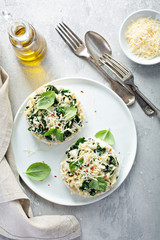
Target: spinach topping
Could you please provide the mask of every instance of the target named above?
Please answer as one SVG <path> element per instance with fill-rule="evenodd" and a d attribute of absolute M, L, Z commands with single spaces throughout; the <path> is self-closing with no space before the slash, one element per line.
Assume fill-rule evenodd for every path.
<path fill-rule="evenodd" d="M 68 130 L 66 130 L 63 134 L 64 141 L 67 137 L 69 137 L 73 134 Z"/>
<path fill-rule="evenodd" d="M 99 157 L 100 156 L 106 152 L 106 148 L 100 148 L 102 147 L 98 144 L 100 143 L 97 144 L 97 149 L 94 150 L 95 154 L 97 152 L 99 153 Z"/>
<path fill-rule="evenodd" d="M 79 138 L 75 144 L 71 146 L 69 150 L 65 152 L 67 153 L 66 154 L 75 149 L 78 149 L 78 147 L 80 143 L 84 143 L 86 141 L 85 138 L 86 137 L 81 137 L 83 138 Z"/>
<path fill-rule="evenodd" d="M 56 108 L 56 113 L 59 119 L 60 119 L 60 116 L 64 114 L 62 112 L 59 108 Z"/>
<path fill-rule="evenodd" d="M 117 162 L 113 156 L 109 156 L 109 164 L 116 165 Z"/>
<path fill-rule="evenodd" d="M 68 90 L 63 89 L 61 90 L 60 90 L 62 95 L 64 95 L 68 97 L 69 96 L 71 95 L 68 95 L 64 94 L 68 92 L 69 94 L 70 92 L 69 88 Z"/>
<path fill-rule="evenodd" d="M 44 137 L 48 140 L 52 141 L 52 137 L 50 136 L 49 136 Z"/>
<path fill-rule="evenodd" d="M 83 191 L 84 190 L 88 190 L 89 188 L 89 183 L 91 182 L 91 178 L 90 180 L 84 180 L 81 187 L 79 189 Z"/>
<path fill-rule="evenodd" d="M 52 85 L 48 85 L 46 89 L 46 91 L 54 91 L 57 95 L 59 92 L 59 91 L 56 87 Z"/>
<path fill-rule="evenodd" d="M 74 98 L 70 104 L 71 108 L 72 107 L 76 105 L 76 101 L 78 100 L 75 99 Z"/>
<path fill-rule="evenodd" d="M 101 170 L 104 172 L 110 172 L 112 169 L 109 165 L 101 164 L 105 166 L 105 169 Z"/>

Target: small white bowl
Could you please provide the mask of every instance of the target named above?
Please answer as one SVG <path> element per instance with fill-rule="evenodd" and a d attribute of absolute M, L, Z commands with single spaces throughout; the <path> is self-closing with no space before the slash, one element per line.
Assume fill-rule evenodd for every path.
<path fill-rule="evenodd" d="M 156 64 L 160 62 L 160 56 L 156 57 L 152 59 L 145 59 L 138 56 L 134 54 L 130 51 L 128 43 L 126 38 L 125 35 L 127 28 L 131 22 L 141 17 L 150 17 L 154 19 L 158 19 L 160 22 L 160 12 L 154 10 L 148 9 L 144 9 L 135 12 L 128 16 L 123 22 L 120 28 L 119 37 L 119 41 L 121 48 L 127 57 L 133 61 L 140 64 L 147 65 L 151 65 Z"/>

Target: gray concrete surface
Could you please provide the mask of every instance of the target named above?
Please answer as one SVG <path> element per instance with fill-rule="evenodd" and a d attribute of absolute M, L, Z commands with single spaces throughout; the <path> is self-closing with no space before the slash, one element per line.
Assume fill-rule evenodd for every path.
<path fill-rule="evenodd" d="M 20 0 L 0 0 L 1 10 L 4 9 L 12 13 L 14 17 L 20 17 L 28 21 L 45 36 L 48 46 L 48 50 L 46 58 L 40 67 L 30 68 L 21 65 L 17 60 L 8 39 L 7 30 L 7 25 L 0 16 L 0 64 L 8 73 L 10 77 L 10 83 L 9 90 L 14 116 L 23 101 L 31 92 L 44 83 L 48 81 L 62 77 L 75 76 L 80 76 L 92 78 L 108 85 L 105 79 L 93 68 L 85 61 L 74 56 L 55 31 L 55 26 L 63 20 L 75 30 L 82 39 L 86 31 L 93 30 L 103 35 L 109 42 L 113 50 L 113 56 L 122 62 L 131 69 L 134 74 L 136 83 L 140 88 L 156 106 L 160 108 L 160 64 L 152 66 L 142 66 L 132 62 L 123 54 L 120 48 L 118 40 L 118 35 L 120 26 L 125 17 L 136 10 L 145 8 L 160 9 L 160 2 L 157 0 L 138 1 L 130 0 L 116 0 L 112 1 L 106 0 L 83 0 L 79 1 L 67 0 L 34 0 L 30 1 Z M 82 234 L 77 240 L 160 240 L 160 151 L 160 121 L 155 117 L 149 117 L 144 114 L 136 102 L 130 109 L 136 124 L 138 139 L 138 149 L 134 165 L 129 175 L 120 188 L 108 197 L 91 205 L 79 207 L 69 207 L 57 205 L 49 202 L 41 198 L 34 193 L 24 184 L 28 197 L 31 199 L 32 210 L 35 215 L 52 214 L 73 214 L 78 218 L 81 224 Z M 0 240 L 7 239 L 0 235 Z"/>

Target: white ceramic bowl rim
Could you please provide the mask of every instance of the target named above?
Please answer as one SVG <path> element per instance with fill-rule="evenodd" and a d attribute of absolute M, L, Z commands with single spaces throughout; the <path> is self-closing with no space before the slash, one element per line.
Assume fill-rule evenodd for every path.
<path fill-rule="evenodd" d="M 125 19 L 122 23 L 120 28 L 119 35 L 119 40 L 120 46 L 125 55 L 130 59 L 135 62 L 144 65 L 151 65 L 156 64 L 160 62 L 160 56 L 157 57 L 152 59 L 145 59 L 141 58 L 134 54 L 129 50 L 127 41 L 125 37 L 125 31 L 127 27 L 130 23 L 131 21 L 140 17 L 143 16 L 149 17 L 150 16 L 154 18 L 157 18 L 156 14 L 157 15 L 159 16 L 158 19 L 160 20 L 160 12 L 157 11 L 152 9 L 143 9 L 136 11 L 132 13 L 128 16 Z"/>

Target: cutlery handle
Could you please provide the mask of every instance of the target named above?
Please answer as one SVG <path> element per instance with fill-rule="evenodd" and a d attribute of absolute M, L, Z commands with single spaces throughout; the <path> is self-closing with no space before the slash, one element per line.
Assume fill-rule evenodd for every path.
<path fill-rule="evenodd" d="M 123 100 L 127 105 L 128 106 L 132 105 L 134 103 L 135 99 L 134 94 L 130 87 L 122 83 L 120 83 L 110 77 L 107 73 L 101 66 L 97 64 L 95 60 L 90 56 L 91 57 L 87 57 L 87 60 L 95 66 L 104 76 L 107 80 L 109 80 L 112 90 L 118 94 Z"/>
<path fill-rule="evenodd" d="M 132 85 L 131 87 L 136 97 L 138 102 L 144 111 L 147 115 L 152 115 L 155 111 L 156 113 L 158 118 L 160 119 L 160 110 L 145 96 L 139 89 L 135 84 L 134 86 Z"/>

